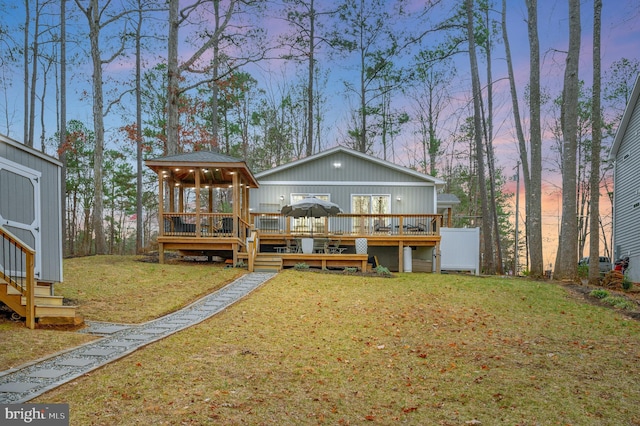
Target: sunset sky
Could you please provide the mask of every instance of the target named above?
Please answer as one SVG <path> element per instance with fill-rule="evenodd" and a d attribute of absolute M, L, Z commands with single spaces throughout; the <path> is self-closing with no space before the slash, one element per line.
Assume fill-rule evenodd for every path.
<path fill-rule="evenodd" d="M 561 94 L 565 55 L 568 43 L 568 29 L 567 0 L 539 0 L 539 28 L 543 87 L 552 99 Z M 603 0 L 602 68 L 604 74 L 612 63 L 624 57 L 631 59 L 640 59 L 640 7 L 637 0 Z M 329 59 L 321 50 L 318 57 L 321 68 L 329 73 L 324 95 L 327 99 L 327 111 L 324 150 L 344 141 L 351 106 L 355 101 L 345 91 L 345 81 L 356 82 L 356 77 L 350 64 L 353 58 Z M 503 43 L 496 43 L 493 54 L 493 72 L 495 99 L 495 148 L 498 159 L 498 166 L 504 169 L 506 175 L 515 175 L 518 156 L 509 95 Z M 547 120 L 544 131 L 543 231 L 545 240 L 544 255 L 545 268 L 554 263 L 557 246 L 558 220 L 561 209 L 561 191 L 555 156 L 551 149 L 552 139 Z M 525 0 L 507 0 L 509 35 L 520 99 L 521 111 L 526 120 L 524 92 L 529 76 L 529 56 Z M 2 65 L 2 77 L 5 81 L 0 102 L 0 132 L 22 141 L 22 106 L 23 77 L 21 63 L 14 66 Z M 77 54 L 79 59 L 69 71 L 69 92 L 68 119 L 77 119 L 88 124 L 92 124 L 89 81 L 91 69 L 87 47 L 70 45 L 69 55 Z M 468 70 L 468 55 L 461 54 L 454 59 L 457 77 L 449 89 L 449 95 L 452 101 L 451 114 L 443 119 L 441 138 L 446 141 L 456 130 L 459 124 L 461 110 L 469 110 L 471 85 Z M 580 77 L 588 88 L 592 86 L 592 1 L 581 1 L 582 39 L 580 57 Z M 266 91 L 276 91 L 280 83 L 297 75 L 294 65 L 277 59 L 248 69 Z M 404 165 L 410 165 L 410 155 L 416 148 L 415 127 L 411 127 L 398 136 L 392 161 Z M 0 21 L 15 28 L 24 20 L 24 2 L 20 0 L 9 0 L 0 5 Z M 132 81 L 133 62 L 129 58 L 107 66 L 104 73 L 121 81 L 107 89 L 118 89 L 121 85 Z M 265 26 L 270 37 L 288 29 L 277 8 L 269 7 L 258 24 Z M 79 36 L 86 44 L 86 21 L 81 17 L 68 22 L 68 31 Z M 48 96 L 49 107 L 46 111 L 49 137 L 55 130 L 55 96 L 53 90 Z M 132 115 L 121 112 L 106 117 L 112 134 Z M 429 21 L 435 22 L 461 2 L 444 1 L 434 12 Z M 159 43 L 155 52 L 146 58 L 148 64 L 156 63 L 166 58 L 166 44 Z M 406 108 L 411 115 L 411 100 L 400 93 L 394 101 L 395 108 Z M 411 0 L 407 2 L 410 10 L 416 11 L 425 6 L 425 1 Z M 415 22 L 398 20 L 398 32 L 411 27 Z M 185 58 L 193 48 L 184 42 L 179 49 Z M 610 215 L 611 205 L 605 199 L 602 205 L 602 215 Z M 317 8 L 329 8 L 336 0 L 316 2 Z M 507 184 L 507 190 L 515 193 L 515 181 Z M 520 198 L 520 214 L 524 216 L 524 199 Z M 67 1 L 68 9 L 75 8 L 74 1 Z M 495 8 L 500 10 L 502 2 L 495 0 Z M 181 35 L 184 39 L 189 31 L 182 31 Z M 438 39 L 428 40 L 434 46 Z M 18 41 L 22 35 L 14 32 Z M 493 19 L 501 19 L 497 12 Z M 375 155 L 381 156 L 379 147 Z M 482 60 L 479 67 L 486 66 Z M 521 197 L 525 194 L 521 186 Z"/>

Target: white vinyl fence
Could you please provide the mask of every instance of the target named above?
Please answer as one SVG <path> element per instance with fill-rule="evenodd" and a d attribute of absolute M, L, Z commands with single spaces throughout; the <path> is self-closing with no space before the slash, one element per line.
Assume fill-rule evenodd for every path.
<path fill-rule="evenodd" d="M 480 228 L 440 228 L 441 236 L 441 270 L 460 271 L 472 271 L 475 275 L 479 275 L 480 271 L 480 250 L 479 246 Z"/>

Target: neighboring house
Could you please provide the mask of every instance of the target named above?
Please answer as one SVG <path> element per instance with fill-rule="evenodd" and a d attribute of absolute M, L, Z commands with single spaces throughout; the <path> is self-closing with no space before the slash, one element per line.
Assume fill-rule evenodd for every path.
<path fill-rule="evenodd" d="M 61 163 L 56 159 L 0 134 L 0 225 L 17 237 L 35 251 L 35 277 L 37 281 L 54 283 L 63 281 L 62 251 L 61 188 Z M 2 260 L 0 256 L 0 268 L 4 269 Z M 5 247 L 0 247 L 5 252 Z"/>
<path fill-rule="evenodd" d="M 402 215 L 404 223 L 415 219 L 414 225 L 432 220 L 425 215 L 443 214 L 445 227 L 450 221 L 452 207 L 460 201 L 449 194 L 437 194 L 446 182 L 437 178 L 343 147 L 336 147 L 315 155 L 255 174 L 260 186 L 250 191 L 250 207 L 253 214 L 280 212 L 282 207 L 306 196 L 314 196 L 328 200 L 340 206 L 346 214 L 354 215 L 364 214 L 381 216 L 377 224 L 374 219 L 362 226 L 369 226 L 374 235 L 369 239 L 369 253 L 378 257 L 380 263 L 394 270 L 399 269 L 398 250 L 409 245 L 413 251 L 413 258 L 426 261 L 430 269 L 437 244 L 425 237 L 420 242 L 418 236 L 412 235 L 413 240 L 402 241 L 398 236 L 401 226 L 396 215 Z M 359 222 L 354 218 L 350 226 L 355 228 Z M 388 238 L 384 239 L 376 237 L 387 232 Z M 324 222 L 319 218 L 316 223 L 320 225 Z M 265 220 L 276 220 L 266 215 Z M 330 233 L 338 229 L 329 229 Z M 275 226 L 283 227 L 281 223 Z M 438 232 L 437 243 L 440 238 Z"/>
<path fill-rule="evenodd" d="M 636 283 L 640 282 L 640 101 L 640 74 L 637 79 L 617 132 L 610 152 L 609 159 L 614 161 L 613 226 L 613 240 L 614 260 L 628 256 L 630 260 L 629 269 L 629 278 Z"/>

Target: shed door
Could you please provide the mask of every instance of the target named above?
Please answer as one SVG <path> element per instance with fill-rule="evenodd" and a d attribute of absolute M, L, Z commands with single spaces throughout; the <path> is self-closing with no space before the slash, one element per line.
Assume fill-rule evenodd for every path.
<path fill-rule="evenodd" d="M 41 224 L 40 205 L 40 179 L 42 173 L 0 157 L 0 224 L 35 251 L 35 275 L 36 279 L 40 277 L 41 267 L 41 243 L 40 228 Z M 15 273 L 20 271 L 11 271 Z"/>

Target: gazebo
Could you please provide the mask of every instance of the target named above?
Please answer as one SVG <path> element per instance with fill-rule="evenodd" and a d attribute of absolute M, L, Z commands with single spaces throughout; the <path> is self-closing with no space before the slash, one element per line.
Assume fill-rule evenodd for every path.
<path fill-rule="evenodd" d="M 160 263 L 164 263 L 164 250 L 176 250 L 184 254 L 194 254 L 210 256 L 216 255 L 231 259 L 236 265 L 239 251 L 246 251 L 246 243 L 251 225 L 249 206 L 249 189 L 259 187 L 258 183 L 246 163 L 242 160 L 212 151 L 196 151 L 147 160 L 144 163 L 158 175 L 158 197 L 159 230 L 158 239 Z"/>

